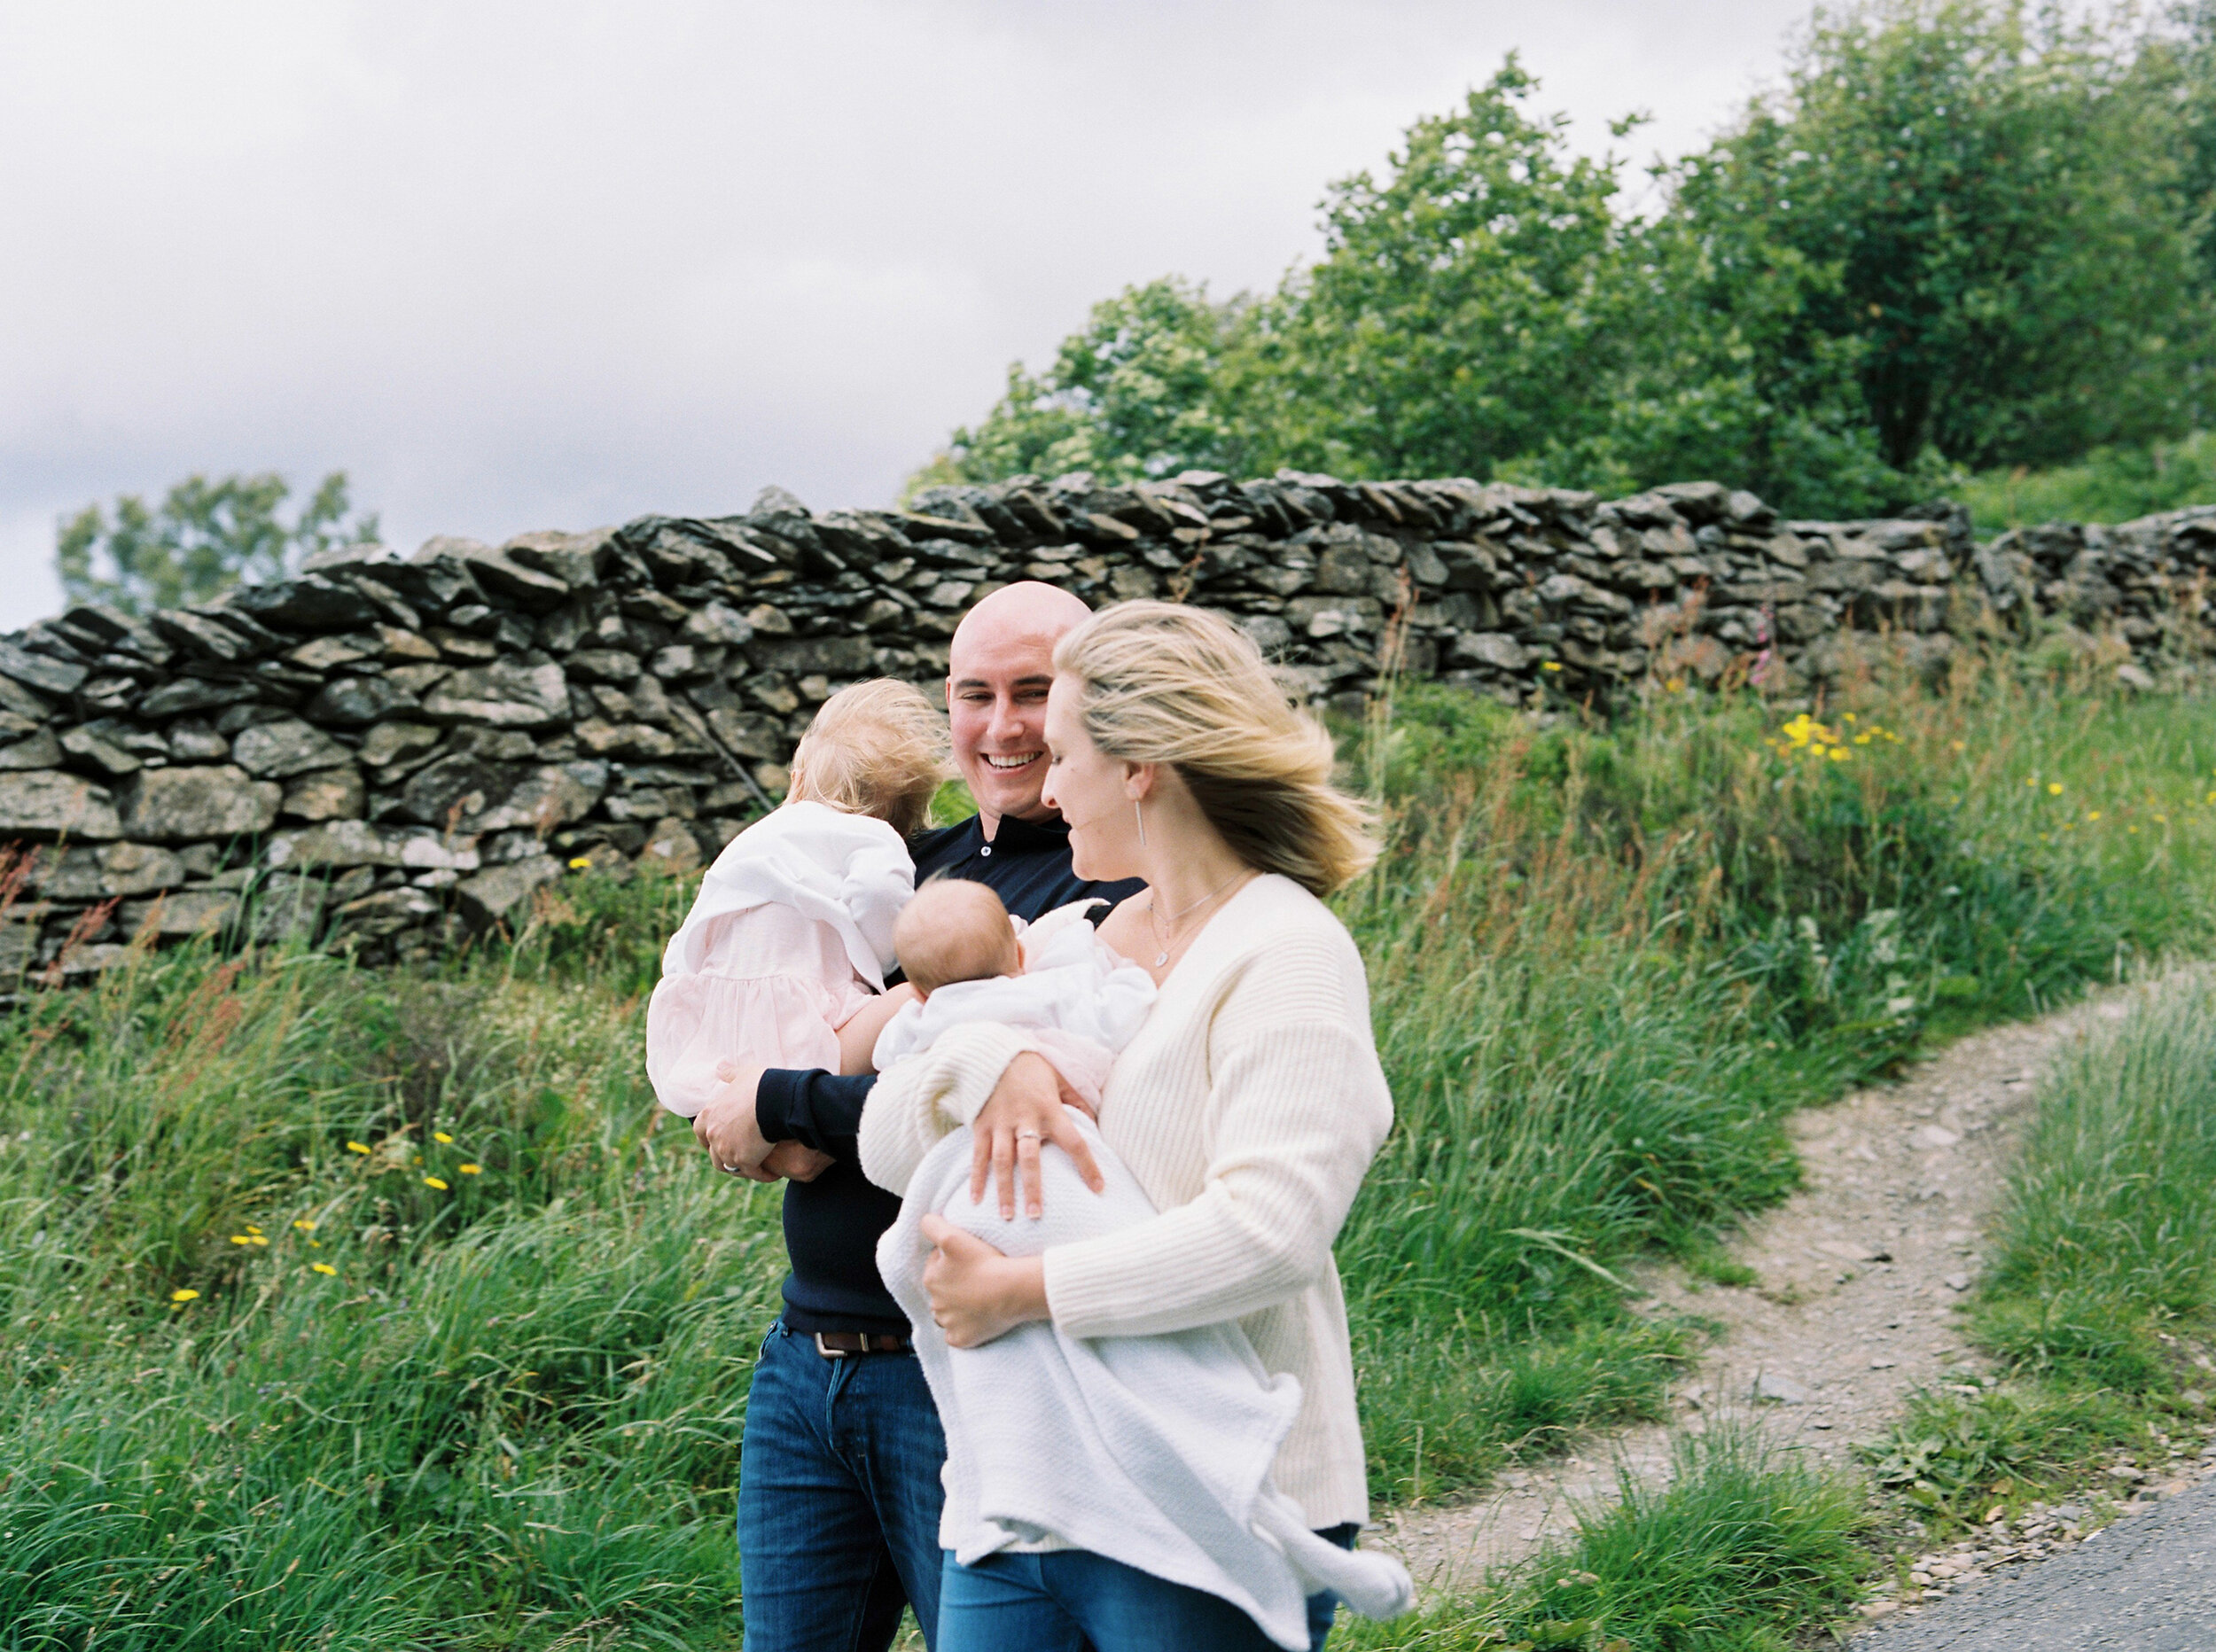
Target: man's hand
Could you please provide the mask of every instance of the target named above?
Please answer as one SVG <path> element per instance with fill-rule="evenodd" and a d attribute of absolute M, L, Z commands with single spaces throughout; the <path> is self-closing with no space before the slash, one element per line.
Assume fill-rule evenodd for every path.
<path fill-rule="evenodd" d="M 1041 1257 L 1010 1258 L 982 1240 L 934 1215 L 925 1216 L 921 1229 L 935 1248 L 924 1270 L 923 1282 L 931 1300 L 933 1318 L 951 1347 L 968 1348 L 987 1343 L 1024 1323 L 1049 1316 Z"/>
<path fill-rule="evenodd" d="M 757 1087 L 764 1069 L 757 1064 L 726 1062 L 718 1066 L 717 1077 L 724 1082 L 692 1120 L 693 1134 L 717 1168 L 761 1182 L 778 1179 L 764 1167 L 774 1148 L 761 1134 L 756 1115 Z"/>
<path fill-rule="evenodd" d="M 801 1182 L 811 1181 L 837 1162 L 830 1156 L 790 1140 L 775 1143 L 761 1166 L 763 1180 L 783 1179 Z"/>
<path fill-rule="evenodd" d="M 1104 1179 L 1065 1104 L 1091 1113 L 1043 1056 L 1026 1050 L 1010 1064 L 986 1104 L 972 1122 L 973 1157 L 971 1199 L 981 1200 L 989 1176 L 997 1181 L 1002 1219 L 1014 1220 L 1019 1173 L 1025 1189 L 1026 1214 L 1035 1220 L 1043 1213 L 1039 1165 L 1042 1142 L 1051 1141 L 1067 1151 L 1088 1186 L 1096 1193 L 1104 1189 Z"/>

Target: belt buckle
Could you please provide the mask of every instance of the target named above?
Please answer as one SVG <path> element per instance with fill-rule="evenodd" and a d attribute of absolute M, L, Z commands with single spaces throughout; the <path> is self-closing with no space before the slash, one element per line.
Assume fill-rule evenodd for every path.
<path fill-rule="evenodd" d="M 828 1360 L 841 1360 L 850 1357 L 850 1351 L 832 1348 L 826 1342 L 824 1333 L 818 1331 L 812 1334 L 816 1350 L 821 1356 Z"/>

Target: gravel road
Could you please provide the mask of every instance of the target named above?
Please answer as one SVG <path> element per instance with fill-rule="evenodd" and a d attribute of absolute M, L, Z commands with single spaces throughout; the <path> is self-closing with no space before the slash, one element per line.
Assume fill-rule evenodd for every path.
<path fill-rule="evenodd" d="M 2073 1652 L 2097 1648 L 2121 1652 L 2207 1652 L 2216 1646 L 2216 1478 L 2124 1518 L 2050 1560 L 1989 1577 L 1906 1618 L 1882 1624 L 1853 1642 L 1858 1652 Z"/>

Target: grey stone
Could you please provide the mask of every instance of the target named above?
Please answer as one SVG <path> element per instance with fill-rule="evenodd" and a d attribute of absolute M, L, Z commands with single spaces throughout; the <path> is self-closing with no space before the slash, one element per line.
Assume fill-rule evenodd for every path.
<path fill-rule="evenodd" d="M 374 723 L 400 713 L 416 710 L 420 704 L 417 697 L 388 675 L 340 676 L 325 684 L 304 708 L 304 715 L 312 721 L 345 726 L 357 726 Z"/>
<path fill-rule="evenodd" d="M 153 845 L 121 842 L 105 845 L 96 852 L 101 893 L 111 896 L 138 895 L 181 885 L 189 875 L 182 857 L 170 851 Z"/>
<path fill-rule="evenodd" d="M 360 820 L 341 820 L 273 836 L 263 854 L 269 868 L 304 870 L 318 868 L 394 867 L 416 870 L 477 869 L 480 860 L 473 848 L 449 845 L 436 832 L 424 830 L 385 829 Z"/>
<path fill-rule="evenodd" d="M 68 838 L 79 840 L 111 840 L 125 835 L 110 792 L 85 778 L 52 769 L 0 773 L 0 837 Z"/>
<path fill-rule="evenodd" d="M 279 809 L 279 816 L 312 822 L 360 817 L 363 811 L 366 795 L 362 773 L 351 764 L 306 773 L 293 779 L 285 790 Z"/>
<path fill-rule="evenodd" d="M 108 776 L 120 777 L 134 772 L 142 767 L 140 760 L 123 748 L 104 737 L 104 732 L 95 724 L 69 729 L 59 735 L 59 743 L 63 752 L 97 768 Z"/>
<path fill-rule="evenodd" d="M 195 718 L 186 718 L 171 724 L 166 732 L 166 738 L 171 758 L 179 762 L 219 762 L 228 759 L 230 743 L 204 721 Z"/>
<path fill-rule="evenodd" d="M 427 891 L 403 887 L 373 892 L 339 906 L 337 921 L 343 931 L 371 939 L 381 939 L 412 929 L 437 917 L 441 909 L 439 900 Z"/>
<path fill-rule="evenodd" d="M 378 769 L 407 764 L 434 751 L 444 734 L 437 726 L 407 721 L 381 722 L 368 731 L 359 753 L 359 761 L 371 768 Z"/>
<path fill-rule="evenodd" d="M 139 715 L 157 721 L 187 713 L 214 710 L 258 699 L 261 690 L 252 682 L 212 680 L 188 676 L 172 680 L 152 690 L 137 708 Z"/>
<path fill-rule="evenodd" d="M 721 603 L 711 601 L 689 617 L 683 627 L 683 634 L 688 641 L 705 645 L 741 646 L 753 640 L 757 627 L 735 610 Z"/>
<path fill-rule="evenodd" d="M 373 618 L 374 608 L 360 592 L 336 581 L 311 576 L 239 588 L 230 596 L 230 603 L 237 611 L 262 625 L 283 630 L 335 630 L 360 625 Z"/>
<path fill-rule="evenodd" d="M 1756 1401 L 1791 1406 L 1806 1405 L 1812 1401 L 1814 1395 L 1806 1387 L 1777 1373 L 1765 1372 L 1759 1376 L 1752 1390 L 1752 1396 Z"/>
<path fill-rule="evenodd" d="M 684 819 L 669 817 L 657 821 L 649 830 L 648 838 L 638 857 L 638 869 L 680 876 L 697 870 L 704 860 L 699 845 Z"/>
<path fill-rule="evenodd" d="M 283 791 L 276 783 L 252 779 L 237 765 L 176 767 L 144 770 L 131 777 L 121 795 L 121 829 L 109 834 L 163 842 L 228 838 L 261 832 L 273 824 Z"/>
<path fill-rule="evenodd" d="M 171 938 L 214 935 L 235 919 L 239 908 L 239 895 L 230 891 L 185 890 L 167 892 L 150 900 L 125 902 L 120 916 L 124 932 L 135 936 L 151 929 L 158 937 Z"/>
<path fill-rule="evenodd" d="M 1455 666 L 1484 666 L 1511 673 L 1523 671 L 1530 661 L 1528 652 L 1513 636 L 1504 632 L 1455 632 L 1447 651 L 1447 664 Z"/>
<path fill-rule="evenodd" d="M 83 682 L 90 673 L 83 666 L 29 651 L 0 638 L 0 674 L 33 689 L 61 697 L 74 692 Z"/>
<path fill-rule="evenodd" d="M 239 733 L 232 743 L 232 758 L 237 766 L 259 778 L 282 778 L 351 761 L 351 752 L 317 728 L 294 718 L 258 724 Z"/>
<path fill-rule="evenodd" d="M 30 736 L 0 749 L 0 771 L 48 768 L 57 767 L 63 761 L 63 752 L 59 742 L 50 729 L 42 729 Z"/>
<path fill-rule="evenodd" d="M 567 721 L 569 711 L 567 683 L 561 667 L 553 664 L 534 666 L 503 663 L 451 674 L 425 701 L 423 711 L 427 721 L 480 723 L 525 729 L 551 728 Z"/>
<path fill-rule="evenodd" d="M 476 929 L 483 930 L 519 918 L 534 890 L 561 877 L 562 863 L 550 855 L 541 854 L 481 871 L 456 885 L 456 904 L 464 920 Z"/>
<path fill-rule="evenodd" d="M 601 561 L 606 557 L 615 531 L 604 528 L 582 534 L 542 531 L 519 535 L 507 542 L 500 549 L 510 562 L 551 576 L 574 589 L 598 583 Z"/>
<path fill-rule="evenodd" d="M 628 683 L 636 679 L 641 674 L 640 661 L 635 656 L 610 649 L 587 649 L 572 653 L 566 664 L 571 677 L 589 682 Z"/>

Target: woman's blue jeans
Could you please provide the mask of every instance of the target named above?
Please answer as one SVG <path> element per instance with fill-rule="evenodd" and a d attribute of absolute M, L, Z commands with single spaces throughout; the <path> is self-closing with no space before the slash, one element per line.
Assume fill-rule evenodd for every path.
<path fill-rule="evenodd" d="M 1164 1652 L 1169 1648 L 1206 1648 L 1206 1652 L 1277 1652 L 1275 1645 L 1247 1614 L 1219 1596 L 1158 1578 L 1089 1551 L 1063 1550 L 1040 1554 L 995 1554 L 966 1567 L 948 1552 L 941 1582 L 936 1652 Z M 1336 1597 L 1325 1592 L 1307 1601 L 1311 1652 L 1322 1652 L 1336 1611 Z M 1320 1534 L 1351 1549 L 1357 1529 L 1349 1523 Z"/>

